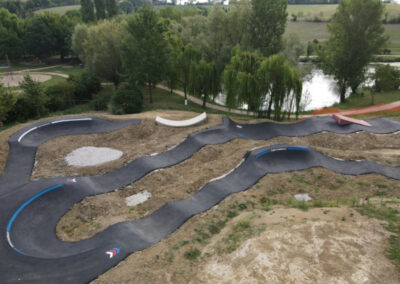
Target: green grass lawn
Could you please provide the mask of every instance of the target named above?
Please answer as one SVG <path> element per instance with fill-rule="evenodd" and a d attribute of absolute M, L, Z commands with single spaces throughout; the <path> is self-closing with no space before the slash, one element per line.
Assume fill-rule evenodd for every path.
<path fill-rule="evenodd" d="M 311 20 L 317 17 L 322 20 L 326 21 L 330 19 L 336 11 L 338 5 L 334 4 L 336 5 L 288 5 L 288 9 L 287 10 L 289 17 L 290 20 L 291 18 L 292 13 L 293 14 L 297 15 L 297 20 L 301 21 L 306 20 Z"/>
<path fill-rule="evenodd" d="M 35 14 L 40 13 L 47 12 L 51 12 L 59 14 L 64 14 L 69 11 L 74 10 L 79 10 L 81 6 L 79 5 L 70 5 L 68 6 L 64 6 L 54 7 L 50 8 L 42 9 L 35 11 Z"/>
<path fill-rule="evenodd" d="M 199 105 L 193 103 L 189 101 L 187 106 L 184 105 L 184 98 L 180 96 L 161 89 L 153 89 L 153 102 L 151 105 L 149 102 L 149 96 L 148 89 L 144 87 L 143 92 L 144 102 L 143 107 L 143 111 L 147 111 L 160 109 L 175 110 L 191 111 L 201 113 L 205 111 L 208 113 L 227 114 L 227 113 L 208 108 L 204 109 Z M 233 114 L 236 116 L 240 116 L 241 115 Z"/>
<path fill-rule="evenodd" d="M 364 91 L 364 97 L 361 97 L 361 95 L 351 96 L 345 103 L 341 103 L 333 105 L 333 107 L 336 107 L 340 109 L 348 109 L 360 107 L 364 107 L 371 106 L 371 93 L 369 90 L 365 90 L 367 91 Z M 391 92 L 374 93 L 374 100 L 375 104 L 383 104 L 390 103 L 396 101 L 400 101 L 400 91 L 389 91 Z"/>

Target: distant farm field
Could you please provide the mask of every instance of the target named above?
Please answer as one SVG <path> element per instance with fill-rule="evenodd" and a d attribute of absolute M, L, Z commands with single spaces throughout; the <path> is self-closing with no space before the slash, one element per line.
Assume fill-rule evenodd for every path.
<path fill-rule="evenodd" d="M 70 6 L 65 6 L 55 7 L 43 9 L 41 9 L 34 12 L 36 13 L 51 12 L 60 14 L 64 14 L 69 11 L 74 10 L 78 10 L 80 9 L 80 5 L 68 5 Z"/>
<path fill-rule="evenodd" d="M 319 41 L 324 41 L 329 38 L 329 34 L 327 30 L 327 23 L 301 22 L 288 22 L 286 30 L 285 35 L 286 36 L 292 33 L 298 35 L 300 41 L 304 44 L 315 39 Z M 388 44 L 388 48 L 391 49 L 391 53 L 394 54 L 400 55 L 400 24 L 390 24 L 384 25 L 385 31 L 389 35 L 390 39 Z"/>

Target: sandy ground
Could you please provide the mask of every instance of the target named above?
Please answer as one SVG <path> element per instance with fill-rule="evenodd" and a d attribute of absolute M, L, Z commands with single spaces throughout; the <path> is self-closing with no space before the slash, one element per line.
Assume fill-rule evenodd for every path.
<path fill-rule="evenodd" d="M 11 75 L 6 75 L 0 76 L 0 83 L 4 85 L 2 86 L 9 87 L 16 87 L 20 85 L 24 78 L 24 74 L 13 74 Z M 37 74 L 31 73 L 33 74 L 29 74 L 34 81 L 39 82 L 43 82 L 47 81 L 51 79 L 51 75 L 41 74 Z"/>
<path fill-rule="evenodd" d="M 361 216 L 355 210 L 345 207 L 368 199 L 377 203 L 400 197 L 400 182 L 377 175 L 368 175 L 355 177 L 337 174 L 323 168 L 316 168 L 299 172 L 268 175 L 247 191 L 232 195 L 210 210 L 192 218 L 179 229 L 162 241 L 147 249 L 133 254 L 114 268 L 99 277 L 94 283 L 399 283 L 400 271 L 384 256 L 389 234 L 377 220 Z M 117 222 L 137 219 L 150 213 L 169 201 L 185 198 L 199 189 L 211 179 L 226 173 L 239 163 L 246 152 L 256 147 L 280 143 L 292 143 L 310 145 L 331 156 L 347 159 L 368 159 L 394 166 L 400 166 L 400 134 L 375 135 L 362 132 L 346 136 L 324 133 L 301 138 L 280 137 L 266 141 L 251 141 L 236 139 L 226 144 L 207 146 L 184 162 L 173 167 L 154 172 L 128 186 L 106 194 L 86 198 L 71 209 L 60 221 L 57 227 L 57 235 L 63 240 L 74 241 L 88 238 Z M 190 133 L 201 128 L 212 127 L 221 123 L 221 116 L 211 116 L 205 125 L 201 125 L 196 128 L 175 130 L 154 125 L 153 120 L 157 114 L 172 119 L 191 118 L 193 113 L 172 112 L 151 112 L 129 116 L 147 118 L 143 124 L 104 134 L 71 136 L 57 138 L 42 145 L 37 154 L 37 165 L 33 178 L 104 173 L 120 167 L 131 160 L 143 155 L 163 151 L 181 141 Z M 73 168 L 61 163 L 67 153 L 82 146 L 105 146 L 124 151 L 124 155 L 120 160 L 97 167 Z M 220 248 L 232 234 L 233 228 L 243 219 L 250 220 L 251 226 L 257 233 L 246 234 L 235 251 L 221 253 Z M 308 193 L 312 198 L 334 207 L 313 209 L 306 212 L 286 207 L 297 193 Z M 134 207 L 125 206 L 125 197 L 147 190 L 153 195 L 147 202 Z M 4 163 L 7 151 L 6 138 L 17 130 L 20 126 L 0 132 L 0 168 Z M 219 233 L 211 234 L 207 227 L 222 220 L 227 223 Z M 195 260 L 189 260 L 184 255 L 190 248 L 198 248 L 201 255 Z M 266 208 L 263 199 L 275 204 Z M 237 217 L 227 218 L 231 212 L 236 212 Z M 122 119 L 126 117 L 106 116 L 112 119 Z"/>
<path fill-rule="evenodd" d="M 328 214 L 323 213 L 326 207 L 305 212 L 294 209 L 280 209 L 269 212 L 255 211 L 260 216 L 257 221 L 266 224 L 266 230 L 260 235 L 246 241 L 235 251 L 231 255 L 213 256 L 199 270 L 191 283 L 396 283 L 400 280 L 399 275 L 395 268 L 382 254 L 388 234 L 377 221 L 372 221 L 355 213 L 350 217 L 353 210 L 346 208 L 332 208 Z M 204 251 L 210 253 L 214 252 L 214 244 L 207 245 Z M 341 221 L 344 216 L 349 221 Z M 242 214 L 241 218 L 246 218 L 246 214 Z"/>
<path fill-rule="evenodd" d="M 267 212 L 259 210 L 250 210 L 229 221 L 224 229 L 218 234 L 213 236 L 203 248 L 200 257 L 196 260 L 189 260 L 183 256 L 190 248 L 202 246 L 191 240 L 202 225 L 207 223 L 227 207 L 229 202 L 223 202 L 220 206 L 214 208 L 205 214 L 195 217 L 166 239 L 146 250 L 133 254 L 93 282 L 97 284 L 104 283 L 246 283 L 399 283 L 399 271 L 384 255 L 388 233 L 378 222 L 361 216 L 350 208 L 319 208 L 304 212 L 297 209 L 277 209 Z M 229 236 L 233 226 L 243 219 L 251 220 L 251 227 L 255 228 L 261 224 L 265 227 L 264 231 L 243 241 L 239 247 L 231 253 L 218 253 L 219 248 Z"/>

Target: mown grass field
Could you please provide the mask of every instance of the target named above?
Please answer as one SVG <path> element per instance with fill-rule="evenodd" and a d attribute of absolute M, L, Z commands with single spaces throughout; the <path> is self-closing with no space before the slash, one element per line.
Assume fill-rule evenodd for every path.
<path fill-rule="evenodd" d="M 80 5 L 68 5 L 70 6 L 66 6 L 54 7 L 50 8 L 42 9 L 35 11 L 35 14 L 40 13 L 47 12 L 51 12 L 60 14 L 64 14 L 69 11 L 74 10 L 78 10 L 80 9 Z"/>
<path fill-rule="evenodd" d="M 327 22 L 321 22 L 317 23 L 315 22 L 288 22 L 287 27 L 285 33 L 285 37 L 292 33 L 297 35 L 302 43 L 305 44 L 310 41 L 310 42 L 316 39 L 319 41 L 324 41 L 329 38 L 329 34 L 327 28 Z M 388 24 L 384 26 L 387 35 L 390 37 L 388 45 L 388 48 L 391 49 L 391 54 L 400 55 L 400 24 Z"/>

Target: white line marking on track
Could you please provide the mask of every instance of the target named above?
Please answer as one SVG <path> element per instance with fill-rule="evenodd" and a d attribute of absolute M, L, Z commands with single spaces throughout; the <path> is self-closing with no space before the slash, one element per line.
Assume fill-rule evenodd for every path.
<path fill-rule="evenodd" d="M 19 137 L 18 142 L 20 142 L 24 136 L 33 131 L 37 129 L 39 127 L 34 127 L 25 132 Z"/>
<path fill-rule="evenodd" d="M 50 122 L 53 124 L 61 123 L 66 122 L 82 121 L 89 121 L 93 119 L 91 118 L 83 118 L 81 119 L 73 119 L 61 120 Z"/>
<path fill-rule="evenodd" d="M 7 240 L 9 244 L 13 249 L 14 247 L 14 246 L 12 242 L 11 241 L 9 232 L 7 230 Z"/>
<path fill-rule="evenodd" d="M 32 128 L 23 133 L 18 139 L 18 143 L 19 141 L 20 143 L 23 138 L 25 136 L 31 132 L 39 128 L 50 125 L 50 124 L 54 124 L 66 122 L 83 121 L 89 121 L 93 119 L 91 118 L 83 118 L 81 119 L 74 119 L 62 120 L 54 121 L 50 123 L 48 123 L 38 126 Z"/>

